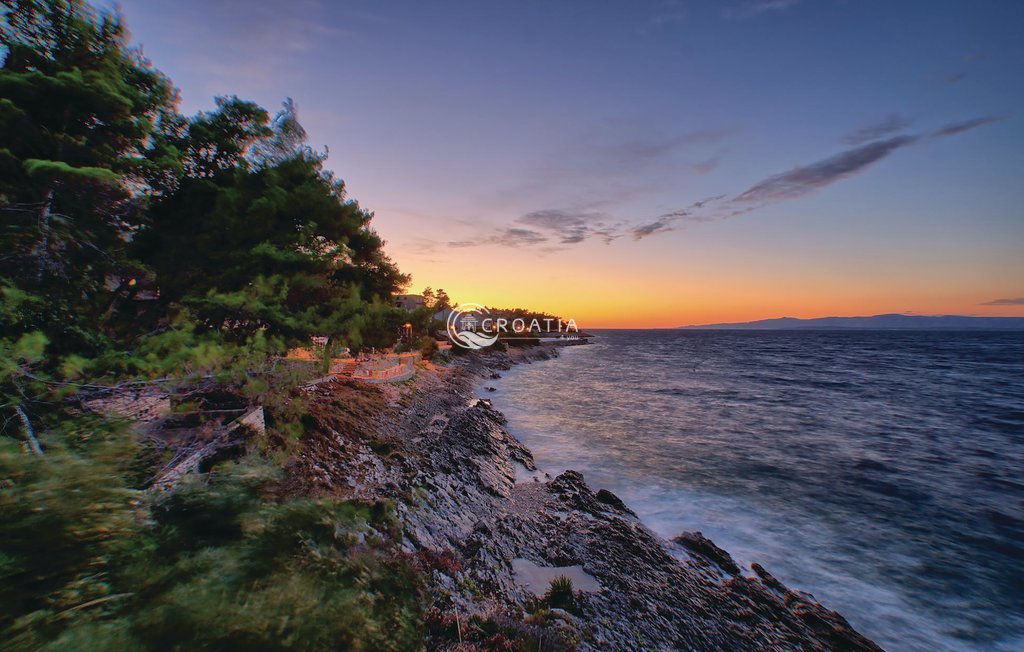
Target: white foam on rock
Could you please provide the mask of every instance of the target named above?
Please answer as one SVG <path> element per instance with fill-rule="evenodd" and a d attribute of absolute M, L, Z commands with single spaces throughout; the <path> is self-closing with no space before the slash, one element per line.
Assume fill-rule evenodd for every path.
<path fill-rule="evenodd" d="M 518 484 L 532 482 L 538 482 L 546 480 L 544 472 L 538 469 L 532 471 L 526 468 L 521 462 L 514 460 L 513 465 L 515 473 L 515 483 Z"/>

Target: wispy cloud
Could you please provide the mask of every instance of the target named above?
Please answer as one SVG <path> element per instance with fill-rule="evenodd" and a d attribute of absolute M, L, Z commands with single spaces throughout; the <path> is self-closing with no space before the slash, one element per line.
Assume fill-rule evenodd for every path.
<path fill-rule="evenodd" d="M 505 247 L 518 247 L 539 245 L 547 242 L 548 238 L 539 232 L 527 229 L 513 227 L 503 229 L 493 234 L 476 239 L 455 241 L 450 241 L 447 246 L 459 248 L 487 245 L 497 245 Z"/>
<path fill-rule="evenodd" d="M 545 244 L 549 247 L 577 244 L 593 238 L 608 243 L 625 236 L 638 240 L 675 230 L 682 224 L 708 222 L 735 218 L 777 202 L 798 199 L 841 180 L 857 175 L 900 149 L 929 140 L 954 136 L 1002 120 L 996 116 L 985 116 L 947 124 L 925 134 L 901 134 L 857 145 L 827 158 L 768 177 L 731 198 L 723 194 L 706 198 L 679 209 L 663 213 L 646 221 L 616 221 L 606 213 L 594 211 L 547 209 L 530 212 L 516 219 L 513 227 L 474 239 L 451 242 L 450 246 L 461 247 L 492 245 L 515 247 Z M 909 119 L 893 115 L 854 131 L 844 141 L 856 142 L 874 135 L 888 135 L 908 125 Z M 647 149 L 634 142 L 630 147 L 634 155 L 646 156 Z M 989 305 L 1017 305 L 1018 299 L 1001 299 Z"/>
<path fill-rule="evenodd" d="M 911 126 L 912 120 L 904 115 L 892 113 L 876 121 L 865 125 L 851 132 L 842 138 L 841 142 L 848 145 L 860 145 L 896 133 L 903 131 Z"/>
<path fill-rule="evenodd" d="M 1004 306 L 1019 305 L 1024 306 L 1024 297 L 1017 298 L 1007 298 L 997 299 L 983 303 L 980 305 L 999 306 Z"/>
<path fill-rule="evenodd" d="M 963 68 L 954 71 L 947 74 L 943 79 L 944 83 L 949 84 L 955 84 L 965 79 L 968 75 L 967 69 L 971 64 L 984 58 L 984 54 L 979 52 L 967 54 L 962 60 Z"/>
<path fill-rule="evenodd" d="M 599 239 L 608 244 L 622 235 L 622 225 L 608 223 L 606 214 L 597 212 L 545 209 L 528 213 L 516 219 L 513 226 L 501 229 L 495 233 L 447 243 L 453 247 L 468 247 L 490 245 L 509 247 L 534 246 L 548 243 L 548 250 L 559 250 L 558 245 L 577 244 L 591 238 Z"/>
<path fill-rule="evenodd" d="M 1004 118 L 1000 116 L 985 116 L 964 121 L 948 124 L 934 131 L 929 135 L 933 138 L 941 138 L 956 135 L 968 131 L 977 127 L 1001 121 Z"/>
<path fill-rule="evenodd" d="M 693 203 L 685 208 L 662 214 L 653 221 L 635 226 L 630 231 L 634 240 L 639 240 L 649 236 L 674 230 L 677 222 L 701 222 L 710 221 L 715 218 L 700 213 L 702 209 L 725 198 L 725 195 L 717 195 Z"/>
<path fill-rule="evenodd" d="M 758 202 L 794 199 L 843 179 L 859 173 L 897 150 L 920 142 L 923 137 L 919 135 L 904 134 L 858 146 L 823 160 L 770 177 L 756 184 L 736 197 L 735 202 Z M 933 139 L 949 137 L 1001 120 L 1001 117 L 987 116 L 948 124 L 929 133 L 928 137 Z"/>
<path fill-rule="evenodd" d="M 769 177 L 729 200 L 722 196 L 712 197 L 681 209 L 663 214 L 653 220 L 633 226 L 629 232 L 635 240 L 674 230 L 680 222 L 692 223 L 722 220 L 741 216 L 775 202 L 796 199 L 841 180 L 858 174 L 899 149 L 921 142 L 926 136 L 911 134 L 901 134 L 890 138 L 872 141 L 846 150 L 828 158 Z M 959 122 L 950 123 L 926 135 L 932 139 L 953 136 L 1002 119 L 998 117 L 980 117 Z M 857 140 L 872 134 L 887 135 L 899 130 L 908 120 L 897 116 L 889 116 L 884 120 L 861 128 L 849 135 Z"/>
<path fill-rule="evenodd" d="M 900 148 L 916 142 L 919 137 L 903 135 L 866 144 L 840 153 L 829 158 L 770 177 L 756 184 L 736 197 L 734 201 L 747 202 L 755 202 L 772 200 L 793 199 L 807 194 L 814 190 L 831 184 L 841 179 L 849 177 L 865 169 Z"/>
<path fill-rule="evenodd" d="M 603 134 L 578 143 L 574 149 L 576 155 L 590 161 L 606 162 L 617 167 L 634 166 L 641 164 L 660 163 L 667 157 L 682 149 L 699 145 L 716 144 L 731 135 L 735 130 L 719 127 L 684 131 L 671 135 L 656 135 L 640 138 L 626 138 L 610 140 Z"/>
<path fill-rule="evenodd" d="M 801 0 L 747 0 L 747 1 L 727 7 L 722 10 L 722 15 L 727 18 L 734 19 L 740 19 L 751 18 L 769 12 L 783 11 L 792 7 L 798 4 Z"/>
<path fill-rule="evenodd" d="M 500 211 L 528 196 L 539 205 L 559 209 L 571 208 L 568 212 L 591 211 L 609 211 L 636 197 L 660 193 L 679 186 L 685 178 L 706 175 L 714 171 L 725 151 L 723 143 L 738 131 L 728 126 L 714 125 L 682 131 L 661 129 L 638 117 L 607 121 L 565 134 L 536 155 L 536 159 L 507 185 L 494 189 L 479 197 L 481 203 L 489 206 L 488 211 Z"/>
<path fill-rule="evenodd" d="M 553 209 L 547 209 L 529 213 L 516 220 L 520 224 L 545 231 L 562 244 L 573 244 L 581 242 L 590 237 L 598 237 L 608 244 L 618 236 L 616 226 L 605 223 L 607 216 L 602 213 L 592 212 L 575 212 Z"/>
<path fill-rule="evenodd" d="M 677 218 L 672 218 L 666 215 L 658 218 L 652 222 L 635 227 L 632 231 L 633 239 L 638 240 L 655 234 L 673 230 L 671 225 Z"/>
<path fill-rule="evenodd" d="M 718 166 L 721 158 L 717 156 L 706 160 L 697 162 L 690 165 L 689 168 L 694 174 L 702 175 L 706 175 L 715 170 Z"/>

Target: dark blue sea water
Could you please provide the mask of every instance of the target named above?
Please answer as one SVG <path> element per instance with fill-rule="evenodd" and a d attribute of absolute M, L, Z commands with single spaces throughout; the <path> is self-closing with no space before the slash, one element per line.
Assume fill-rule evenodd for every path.
<path fill-rule="evenodd" d="M 571 468 L 582 471 L 592 486 L 608 488 L 621 496 L 653 530 L 666 537 L 687 530 L 701 530 L 743 563 L 757 561 L 792 587 L 809 591 L 825 604 L 842 612 L 858 629 L 890 650 L 1024 650 L 1024 333 L 934 332 L 602 331 L 591 345 L 566 348 L 559 360 L 521 365 L 496 382 L 495 405 L 507 415 L 512 431 L 531 448 L 541 468 L 552 473 Z"/>

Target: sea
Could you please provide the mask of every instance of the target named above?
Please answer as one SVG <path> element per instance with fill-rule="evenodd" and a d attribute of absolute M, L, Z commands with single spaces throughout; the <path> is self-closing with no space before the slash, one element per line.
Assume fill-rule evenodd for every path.
<path fill-rule="evenodd" d="M 757 561 L 791 588 L 805 590 L 846 617 L 855 628 L 888 650 L 1024 650 L 1024 332 L 599 330 L 589 345 L 566 347 L 558 359 L 517 366 L 490 384 L 497 390 L 486 394 L 507 417 L 512 433 L 531 449 L 540 468 L 553 475 L 568 468 L 582 472 L 592 487 L 614 491 L 659 535 L 668 539 L 684 531 L 700 531 L 730 552 L 741 566 Z"/>

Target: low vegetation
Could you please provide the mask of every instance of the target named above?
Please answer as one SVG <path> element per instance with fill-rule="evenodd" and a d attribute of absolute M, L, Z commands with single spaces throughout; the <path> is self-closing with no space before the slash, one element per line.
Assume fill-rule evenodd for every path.
<path fill-rule="evenodd" d="M 295 105 L 287 100 L 278 115 L 232 95 L 218 98 L 213 111 L 181 116 L 173 83 L 129 44 L 119 15 L 95 10 L 80 0 L 4 2 L 0 74 L 0 485 L 0 649 L 415 649 L 422 638 L 421 573 L 394 545 L 398 534 L 392 507 L 306 493 L 284 471 L 301 450 L 312 426 L 294 385 L 318 370 L 285 363 L 285 352 L 323 334 L 331 347 L 387 347 L 406 317 L 388 299 L 408 281 L 386 255 L 369 213 L 347 195 L 344 183 L 325 167 L 325 155 L 307 146 Z M 176 442 L 142 433 L 137 424 L 93 409 L 93 401 L 150 390 L 169 397 L 183 424 L 195 421 L 199 438 L 207 422 L 191 415 L 227 395 L 236 405 L 264 405 L 268 429 L 163 493 L 151 492 L 154 476 L 175 452 Z"/>
<path fill-rule="evenodd" d="M 193 476 L 173 492 L 141 506 L 139 493 L 124 484 L 116 485 L 117 469 L 62 457 L 38 465 L 62 463 L 75 477 L 58 482 L 24 477 L 14 479 L 20 493 L 5 492 L 3 531 L 5 538 L 3 613 L 20 615 L 6 623 L 5 645 L 13 649 L 163 649 L 168 647 L 198 649 L 411 649 L 420 638 L 420 580 L 414 566 L 391 545 L 397 525 L 388 505 L 305 498 L 268 500 L 281 469 L 256 456 L 221 466 L 206 482 Z"/>

